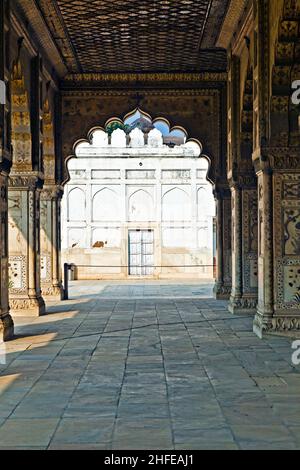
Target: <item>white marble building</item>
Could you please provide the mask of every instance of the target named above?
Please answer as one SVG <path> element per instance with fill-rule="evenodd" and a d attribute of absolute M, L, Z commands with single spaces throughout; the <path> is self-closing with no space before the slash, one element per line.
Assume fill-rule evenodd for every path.
<path fill-rule="evenodd" d="M 188 141 L 181 130 L 170 132 L 165 123 L 157 122 L 147 134 L 136 126 L 128 135 L 121 129 L 114 130 L 111 136 L 102 130 L 93 131 L 90 142 L 80 142 L 76 149 L 77 158 L 69 162 L 70 181 L 66 186 L 63 200 L 62 225 L 62 246 L 63 262 L 76 265 L 75 274 L 78 279 L 116 279 L 140 276 L 163 278 L 194 277 L 213 278 L 213 223 L 215 215 L 215 205 L 211 185 L 207 179 L 208 160 L 201 156 L 201 148 L 196 142 Z M 166 145 L 172 136 L 178 145 Z M 138 123 L 146 120 L 139 116 Z"/>

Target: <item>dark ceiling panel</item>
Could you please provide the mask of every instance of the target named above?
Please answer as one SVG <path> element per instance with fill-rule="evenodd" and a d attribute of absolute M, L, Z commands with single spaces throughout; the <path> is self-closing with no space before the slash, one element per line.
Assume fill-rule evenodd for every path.
<path fill-rule="evenodd" d="M 156 72 L 220 71 L 226 70 L 226 54 L 224 50 L 214 48 L 214 43 L 221 27 L 228 0 L 223 0 L 222 13 L 218 7 L 220 0 L 87 0 L 50 0 L 58 16 L 57 23 L 64 26 L 65 34 L 71 44 L 69 50 L 73 50 L 75 60 L 78 65 L 78 72 L 90 73 L 119 72 Z M 41 0 L 39 4 L 46 21 L 55 39 L 56 35 L 53 13 L 49 19 L 49 8 L 45 8 L 45 2 Z M 205 49 L 200 48 L 204 37 Z M 57 44 L 61 36 L 57 36 Z"/>

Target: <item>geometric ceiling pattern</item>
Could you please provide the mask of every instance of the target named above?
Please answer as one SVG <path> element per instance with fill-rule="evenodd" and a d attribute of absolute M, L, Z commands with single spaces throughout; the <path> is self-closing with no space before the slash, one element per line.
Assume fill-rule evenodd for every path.
<path fill-rule="evenodd" d="M 37 2 L 49 29 L 61 52 L 70 71 L 83 73 L 152 72 L 179 72 L 222 71 L 226 70 L 227 59 L 225 50 L 214 47 L 230 0 L 83 0 L 49 0 Z"/>

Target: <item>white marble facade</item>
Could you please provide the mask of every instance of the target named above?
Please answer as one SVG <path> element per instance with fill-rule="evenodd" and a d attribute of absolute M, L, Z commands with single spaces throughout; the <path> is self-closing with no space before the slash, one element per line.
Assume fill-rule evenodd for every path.
<path fill-rule="evenodd" d="M 77 149 L 77 158 L 69 162 L 70 181 L 66 186 L 62 206 L 62 260 L 76 266 L 76 276 L 80 279 L 117 278 L 126 278 L 135 271 L 129 269 L 131 264 L 129 239 L 131 232 L 137 230 L 153 232 L 153 254 L 149 255 L 147 262 L 155 266 L 150 272 L 152 276 L 157 278 L 196 277 L 213 278 L 213 220 L 215 216 L 215 203 L 212 192 L 212 187 L 207 179 L 208 163 L 206 158 L 200 157 L 201 148 L 193 142 L 171 148 L 163 143 L 162 134 L 156 129 L 149 132 L 147 145 L 142 131 L 135 129 L 131 132 L 129 141 L 124 132 L 119 129 L 108 139 L 104 131 L 96 131 L 93 138 L 93 144 L 81 143 Z"/>

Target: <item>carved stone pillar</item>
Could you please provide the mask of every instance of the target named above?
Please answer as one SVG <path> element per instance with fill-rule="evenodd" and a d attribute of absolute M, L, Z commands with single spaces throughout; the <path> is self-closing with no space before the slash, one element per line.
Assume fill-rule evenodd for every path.
<path fill-rule="evenodd" d="M 9 313 L 8 290 L 9 281 L 8 280 L 8 228 L 7 205 L 8 183 L 8 176 L 1 172 L 0 175 L 0 244 L 0 339 L 7 341 L 13 338 L 14 334 L 14 324 L 12 318 Z"/>
<path fill-rule="evenodd" d="M 258 269 L 257 265 L 258 249 L 258 225 L 257 190 L 248 184 L 248 178 L 251 182 L 252 177 L 239 177 L 239 184 L 232 184 L 232 289 L 229 306 L 229 312 L 236 314 L 245 313 L 256 314 L 258 288 Z"/>
<path fill-rule="evenodd" d="M 254 330 L 261 338 L 264 332 L 284 332 L 300 330 L 300 171 L 299 159 L 300 149 L 283 149 L 277 148 L 263 159 L 269 161 L 269 167 L 258 169 L 259 203 L 259 291 L 258 308 L 254 323 Z"/>
<path fill-rule="evenodd" d="M 216 299 L 221 300 L 228 300 L 230 296 L 232 283 L 231 272 L 231 205 L 230 190 L 216 191 L 217 217 L 217 274 L 214 292 Z"/>
<path fill-rule="evenodd" d="M 9 179 L 9 265 L 10 287 L 10 306 L 13 315 L 32 316 L 39 316 L 45 313 L 45 305 L 41 295 L 40 280 L 40 200 L 41 182 L 38 175 L 33 173 L 29 174 L 13 172 Z"/>
<path fill-rule="evenodd" d="M 231 216 L 232 228 L 232 289 L 230 298 L 229 309 L 232 313 L 241 304 L 242 294 L 242 233 L 241 235 L 242 227 L 242 190 L 236 185 L 231 186 L 232 200 L 232 218 Z"/>
<path fill-rule="evenodd" d="M 61 188 L 54 185 L 44 187 L 41 194 L 41 287 L 44 300 L 62 300 L 63 296 L 63 292 L 61 268 L 60 258 L 61 248 L 60 222 L 61 210 L 61 204 L 62 192 Z"/>

